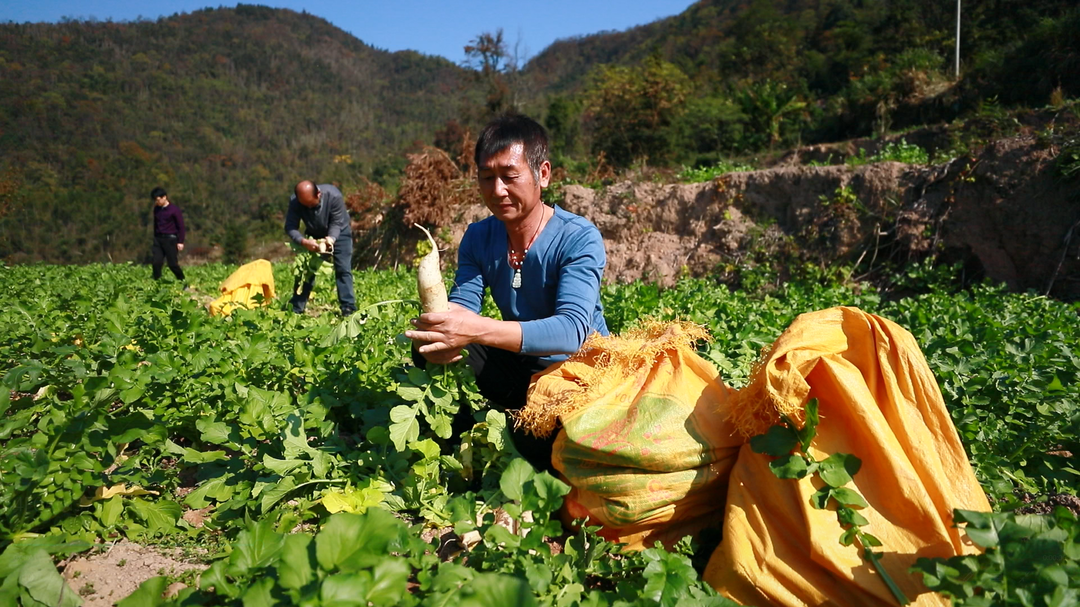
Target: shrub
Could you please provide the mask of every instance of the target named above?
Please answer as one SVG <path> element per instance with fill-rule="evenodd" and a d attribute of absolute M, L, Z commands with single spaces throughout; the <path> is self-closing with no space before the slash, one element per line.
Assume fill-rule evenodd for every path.
<path fill-rule="evenodd" d="M 684 166 L 678 176 L 679 182 L 690 183 L 694 183 L 708 181 L 726 173 L 748 171 L 756 170 L 752 166 L 731 161 L 722 160 L 711 166 L 692 168 Z"/>
<path fill-rule="evenodd" d="M 926 150 L 915 144 L 909 144 L 903 138 L 898 142 L 887 142 L 879 152 L 867 158 L 865 151 L 861 149 L 859 154 L 849 157 L 846 161 L 847 166 L 857 166 L 865 164 L 890 161 L 911 164 L 929 164 L 929 156 Z"/>

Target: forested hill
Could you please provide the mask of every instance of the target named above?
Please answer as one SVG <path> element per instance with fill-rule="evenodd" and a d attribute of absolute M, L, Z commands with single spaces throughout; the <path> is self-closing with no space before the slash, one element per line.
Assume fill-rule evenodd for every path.
<path fill-rule="evenodd" d="M 624 165 L 646 156 L 651 163 L 687 163 L 792 144 L 845 140 L 951 120 L 986 103 L 1043 107 L 1055 98 L 1080 96 L 1080 8 L 1074 0 L 997 0 L 963 1 L 960 32 L 961 79 L 957 83 L 954 65 L 957 2 L 937 0 L 700 0 L 681 14 L 629 30 L 557 41 L 527 63 L 521 80 L 550 96 L 546 109 L 553 114 L 557 143 L 568 151 L 587 150 Z"/>
<path fill-rule="evenodd" d="M 278 220 L 294 184 L 301 177 L 350 183 L 357 174 L 400 169 L 403 148 L 419 140 L 430 141 L 433 131 L 457 115 L 474 81 L 467 71 L 446 60 L 410 52 L 389 53 L 371 47 L 320 18 L 305 13 L 241 5 L 234 9 L 209 9 L 152 21 L 0 25 L 0 259 L 27 252 L 25 259 L 70 262 L 139 259 L 149 250 L 150 189 L 163 184 L 185 211 L 195 243 L 217 242 L 230 224 L 247 231 L 281 230 Z"/>
<path fill-rule="evenodd" d="M 807 90 L 834 94 L 855 78 L 864 77 L 912 51 L 937 55 L 943 69 L 952 66 L 956 32 L 956 2 L 936 0 L 700 0 L 680 14 L 621 32 L 605 32 L 557 41 L 528 62 L 525 70 L 535 83 L 552 92 L 578 89 L 586 84 L 586 77 L 597 64 L 635 65 L 653 53 L 673 63 L 693 80 L 726 85 L 740 79 L 766 78 L 806 86 Z M 1031 38 L 1053 33 L 1037 29 L 1077 8 L 1074 0 L 992 0 L 962 3 L 961 36 L 962 66 L 965 71 L 1002 67 Z M 1044 51 L 1048 56 L 1062 47 L 1075 49 L 1077 32 L 1062 31 Z M 1003 81 L 999 90 L 1013 98 L 1026 93 Z M 1040 66 L 1068 79 L 1079 77 L 1071 73 L 1060 73 L 1056 66 L 1045 62 Z M 1061 78 L 1048 77 L 1038 93 L 1043 94 Z M 1015 73 L 1032 83 L 1041 74 Z"/>
<path fill-rule="evenodd" d="M 410 149 L 434 141 L 450 151 L 493 112 L 521 109 L 543 121 L 552 133 L 552 161 L 573 180 L 633 166 L 704 167 L 777 153 L 787 147 L 873 136 L 882 138 L 923 125 L 951 123 L 975 113 L 1003 125 L 1010 106 L 1057 107 L 1080 94 L 1080 9 L 1075 0 L 985 0 L 963 2 L 960 80 L 954 74 L 955 3 L 939 0 L 701 0 L 680 14 L 632 29 L 558 41 L 519 69 L 500 33 L 471 32 L 470 70 L 433 56 L 376 50 L 322 19 L 303 13 L 250 5 L 180 14 L 154 21 L 0 25 L 0 260 L 66 262 L 145 260 L 149 249 L 150 189 L 162 184 L 187 215 L 193 249 L 212 244 L 281 240 L 281 216 L 293 184 L 303 178 L 339 183 L 347 193 L 365 191 L 367 178 L 393 191 Z M 948 138 L 940 154 L 962 154 L 970 142 Z"/>

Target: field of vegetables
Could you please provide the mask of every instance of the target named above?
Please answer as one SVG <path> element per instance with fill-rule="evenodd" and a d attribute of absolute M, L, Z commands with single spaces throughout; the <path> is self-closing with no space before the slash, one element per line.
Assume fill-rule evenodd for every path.
<path fill-rule="evenodd" d="M 0 605 L 79 605 L 80 597 L 64 587 L 56 563 L 122 536 L 145 545 L 205 547 L 207 572 L 173 599 L 160 596 L 170 579 L 154 578 L 123 602 L 127 605 L 734 605 L 698 579 L 709 550 L 706 542 L 686 540 L 674 548 L 625 553 L 589 528 L 567 533 L 555 514 L 568 487 L 548 474 L 538 474 L 508 448 L 505 415 L 486 409 L 468 375 L 457 367 L 428 373 L 408 365 L 408 344 L 400 335 L 419 308 L 412 270 L 356 273 L 359 312 L 343 322 L 337 314 L 332 279 L 318 281 L 308 316 L 283 312 L 291 279 L 289 266 L 275 266 L 280 300 L 264 309 L 235 311 L 229 318 L 209 317 L 205 305 L 234 267 L 212 265 L 187 268 L 192 289 L 150 280 L 148 267 L 129 265 L 0 267 Z M 969 519 L 969 536 L 989 551 L 959 561 L 926 563 L 927 585 L 950 593 L 956 605 L 1076 605 L 1080 599 L 1080 524 L 1064 507 L 1042 515 L 1015 515 L 1010 510 L 1058 494 L 1075 495 L 1080 484 L 1080 306 L 987 286 L 957 291 L 922 267 L 909 276 L 911 297 L 886 301 L 871 287 L 808 280 L 758 292 L 733 292 L 706 279 L 687 279 L 667 291 L 646 284 L 608 285 L 603 292 L 609 327 L 616 333 L 645 317 L 688 320 L 706 326 L 715 338 L 699 351 L 720 369 L 725 383 L 741 388 L 757 356 L 802 312 L 849 304 L 895 321 L 912 332 L 926 353 L 975 470 L 998 513 Z M 438 538 L 421 540 L 425 528 L 462 535 L 475 530 L 484 538 L 463 557 L 447 558 Z M 450 420 L 464 403 L 476 410 L 474 429 L 461 437 L 451 437 Z M 497 508 L 530 532 L 516 534 L 494 522 Z"/>

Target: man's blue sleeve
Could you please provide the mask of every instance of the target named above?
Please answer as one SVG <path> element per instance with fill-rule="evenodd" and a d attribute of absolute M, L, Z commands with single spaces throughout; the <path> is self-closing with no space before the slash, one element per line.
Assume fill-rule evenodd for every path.
<path fill-rule="evenodd" d="M 600 285 L 606 259 L 602 236 L 595 227 L 590 226 L 583 234 L 570 240 L 573 244 L 561 255 L 559 277 L 554 314 L 547 318 L 522 322 L 522 354 L 541 356 L 555 354 L 569 354 L 577 351 L 591 333 L 595 331 L 593 324 L 593 316 L 596 312 L 600 295 Z"/>
<path fill-rule="evenodd" d="M 477 257 L 478 249 L 477 243 L 478 239 L 470 236 L 469 230 L 467 230 L 459 246 L 458 255 L 458 265 L 455 275 L 455 282 L 449 295 L 449 301 L 462 306 L 476 313 L 480 313 L 484 294 L 485 285 L 481 270 L 482 266 L 480 259 Z"/>

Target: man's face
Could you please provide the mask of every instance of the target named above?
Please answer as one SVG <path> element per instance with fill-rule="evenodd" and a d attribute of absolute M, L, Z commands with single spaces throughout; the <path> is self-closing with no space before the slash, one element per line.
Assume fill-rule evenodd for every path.
<path fill-rule="evenodd" d="M 550 164 L 546 161 L 541 165 L 538 180 L 533 178 L 524 153 L 523 143 L 516 143 L 481 160 L 478 170 L 478 181 L 482 197 L 488 209 L 500 220 L 507 223 L 515 223 L 527 216 L 541 203 L 541 188 L 547 186 L 550 178 Z"/>
<path fill-rule="evenodd" d="M 165 206 L 168 202 L 166 196 L 159 196 L 161 197 L 156 197 L 154 200 L 156 206 L 161 207 Z"/>
<path fill-rule="evenodd" d="M 298 202 L 304 206 L 309 208 L 313 208 L 319 205 L 320 200 L 318 188 L 313 188 L 309 191 L 301 192 L 297 197 Z"/>

